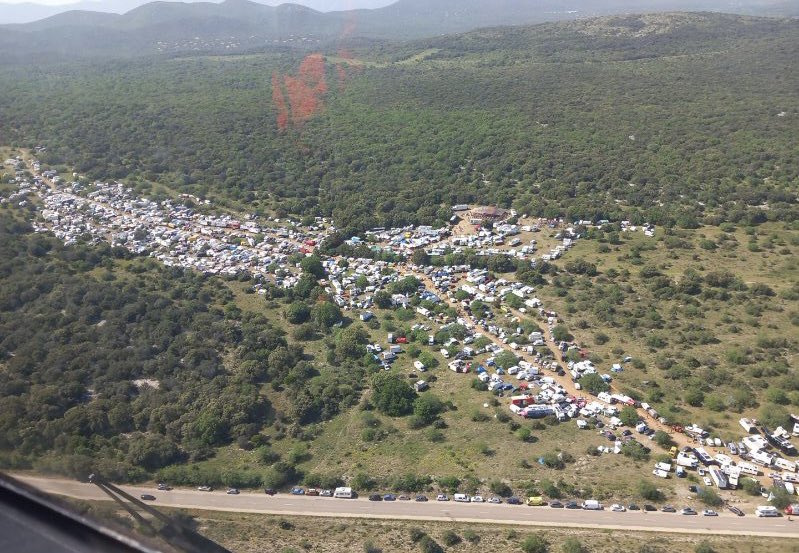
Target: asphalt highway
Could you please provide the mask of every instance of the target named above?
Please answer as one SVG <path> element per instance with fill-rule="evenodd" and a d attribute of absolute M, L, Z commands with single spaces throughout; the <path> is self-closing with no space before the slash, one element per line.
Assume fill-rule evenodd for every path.
<path fill-rule="evenodd" d="M 262 493 L 244 492 L 238 495 L 227 495 L 223 489 L 206 492 L 187 489 L 160 491 L 144 486 L 119 486 L 124 490 L 137 497 L 145 493 L 157 497 L 152 506 L 293 516 L 308 516 L 350 518 L 371 518 L 405 520 L 427 520 L 517 525 L 570 527 L 640 531 L 733 535 L 748 535 L 793 538 L 799 538 L 799 522 L 789 521 L 786 517 L 774 518 L 758 518 L 751 512 L 740 518 L 724 511 L 718 517 L 690 516 L 677 513 L 589 511 L 532 507 L 521 505 L 438 502 L 433 499 L 427 503 L 413 501 L 373 502 L 364 498 L 351 500 L 281 494 L 270 496 Z M 17 474 L 13 476 L 45 492 L 88 500 L 111 500 L 99 488 L 89 483 Z"/>

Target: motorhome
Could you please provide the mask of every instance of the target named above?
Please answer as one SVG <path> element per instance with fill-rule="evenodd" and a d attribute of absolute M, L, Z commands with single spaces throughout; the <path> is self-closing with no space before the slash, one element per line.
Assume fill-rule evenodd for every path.
<path fill-rule="evenodd" d="M 719 489 L 724 489 L 728 487 L 728 481 L 724 473 L 718 468 L 713 467 L 709 469 L 710 476 Z"/>

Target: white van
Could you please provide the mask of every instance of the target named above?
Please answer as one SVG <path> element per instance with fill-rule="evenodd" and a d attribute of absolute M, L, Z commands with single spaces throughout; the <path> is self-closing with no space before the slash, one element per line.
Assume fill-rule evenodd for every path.
<path fill-rule="evenodd" d="M 453 495 L 453 500 L 457 502 L 470 502 L 470 498 L 468 494 L 457 493 Z"/>
<path fill-rule="evenodd" d="M 582 508 L 585 510 L 602 510 L 603 507 L 599 501 L 591 499 L 584 501 Z"/>
<path fill-rule="evenodd" d="M 337 487 L 334 492 L 334 498 L 344 498 L 349 499 L 353 498 L 352 488 L 348 487 Z"/>

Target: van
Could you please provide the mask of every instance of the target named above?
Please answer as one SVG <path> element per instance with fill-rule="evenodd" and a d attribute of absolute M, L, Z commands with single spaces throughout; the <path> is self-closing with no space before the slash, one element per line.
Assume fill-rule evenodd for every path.
<path fill-rule="evenodd" d="M 457 493 L 453 495 L 453 500 L 457 502 L 470 502 L 470 498 L 467 494 Z"/>
<path fill-rule="evenodd" d="M 583 510 L 602 510 L 602 506 L 600 502 L 596 500 L 590 499 L 584 502 L 582 506 Z"/>

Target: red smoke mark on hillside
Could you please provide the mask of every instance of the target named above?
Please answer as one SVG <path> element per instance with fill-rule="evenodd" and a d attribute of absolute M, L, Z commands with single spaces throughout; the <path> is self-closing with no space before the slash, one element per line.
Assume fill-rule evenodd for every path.
<path fill-rule="evenodd" d="M 285 76 L 284 82 L 289 99 L 291 110 L 292 121 L 295 126 L 299 126 L 323 108 L 323 97 L 328 91 L 325 73 L 325 61 L 321 54 L 311 54 L 304 59 L 300 66 L 297 77 Z"/>
<path fill-rule="evenodd" d="M 277 112 L 277 125 L 280 130 L 287 129 L 290 121 L 293 127 L 299 127 L 323 109 L 324 105 L 324 97 L 328 91 L 326 75 L 326 62 L 323 54 L 315 53 L 307 56 L 301 63 L 296 76 L 273 73 L 272 82 L 273 103 Z M 343 89 L 350 70 L 358 73 L 362 68 L 349 52 L 341 49 L 338 56 L 347 62 L 336 63 L 335 68 L 339 91 Z M 354 15 L 345 25 L 341 39 L 351 36 L 357 25 Z"/>

